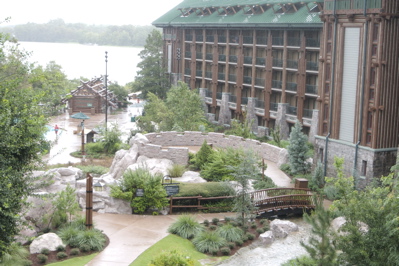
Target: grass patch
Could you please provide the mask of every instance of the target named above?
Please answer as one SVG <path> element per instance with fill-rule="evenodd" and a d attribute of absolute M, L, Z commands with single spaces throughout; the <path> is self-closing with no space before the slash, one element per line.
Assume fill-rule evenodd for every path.
<path fill-rule="evenodd" d="M 132 266 L 141 266 L 149 264 L 153 258 L 157 257 L 163 251 L 171 252 L 172 250 L 176 250 L 180 253 L 191 258 L 195 263 L 196 266 L 201 266 L 201 264 L 197 261 L 208 258 L 208 256 L 204 254 L 197 251 L 194 246 L 189 240 L 179 237 L 175 235 L 168 235 L 149 248 L 145 251 L 129 265 Z"/>
<path fill-rule="evenodd" d="M 52 263 L 47 265 L 56 266 L 83 266 L 85 265 L 93 259 L 98 253 L 94 253 L 87 256 L 83 256 L 70 259 L 60 262 Z"/>

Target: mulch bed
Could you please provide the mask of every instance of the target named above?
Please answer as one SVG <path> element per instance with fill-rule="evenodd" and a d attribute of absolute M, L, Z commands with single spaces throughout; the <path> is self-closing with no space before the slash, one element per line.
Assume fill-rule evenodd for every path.
<path fill-rule="evenodd" d="M 40 266 L 56 262 L 58 262 L 66 260 L 77 257 L 90 255 L 90 254 L 98 252 L 99 251 L 80 252 L 79 255 L 70 255 L 70 252 L 72 248 L 67 245 L 65 248 L 65 252 L 68 256 L 66 258 L 62 259 L 58 259 L 57 256 L 58 251 L 51 251 L 49 252 L 47 261 L 44 264 L 40 262 L 39 261 L 37 257 L 40 254 L 30 254 L 30 255 L 27 259 L 31 261 L 32 261 L 32 266 Z M 109 244 L 109 239 L 105 234 L 106 240 L 106 242 L 104 248 L 108 246 Z"/>

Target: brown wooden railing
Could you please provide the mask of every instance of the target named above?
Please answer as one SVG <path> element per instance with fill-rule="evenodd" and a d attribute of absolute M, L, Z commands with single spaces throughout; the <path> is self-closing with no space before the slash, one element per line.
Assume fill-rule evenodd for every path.
<path fill-rule="evenodd" d="M 170 198 L 169 196 L 170 204 L 170 209 L 169 213 L 171 214 L 173 213 L 173 209 L 182 208 L 191 208 L 199 210 L 209 210 L 219 208 L 224 208 L 222 207 L 218 206 L 214 207 L 205 206 L 204 204 L 209 203 L 209 201 L 220 201 L 226 199 L 231 199 L 235 197 L 236 196 L 231 196 L 211 197 L 194 196 L 186 197 L 175 197 L 171 196 Z M 174 202 L 179 200 L 186 200 L 194 202 L 195 200 L 195 204 L 174 204 L 176 203 Z M 227 207 L 225 207 L 226 209 L 230 209 L 231 211 L 231 206 Z"/>
<path fill-rule="evenodd" d="M 256 205 L 258 209 L 254 212 L 259 215 L 267 212 L 271 212 L 283 210 L 287 210 L 287 214 L 293 209 L 314 209 L 315 205 L 313 196 L 308 194 L 299 194 L 295 195 L 289 195 L 279 196 L 258 201 Z"/>

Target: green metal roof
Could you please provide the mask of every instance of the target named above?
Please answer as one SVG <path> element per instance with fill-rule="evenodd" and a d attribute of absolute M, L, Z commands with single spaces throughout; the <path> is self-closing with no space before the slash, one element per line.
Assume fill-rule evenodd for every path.
<path fill-rule="evenodd" d="M 185 0 L 174 8 L 153 22 L 153 25 L 160 27 L 174 26 L 187 27 L 249 27 L 253 26 L 286 27 L 288 26 L 293 27 L 321 27 L 322 25 L 318 12 L 309 12 L 308 8 L 311 10 L 317 6 L 317 2 L 321 3 L 325 0 L 304 0 L 300 1 L 284 0 L 197 0 Z M 216 11 L 209 15 L 199 15 L 195 12 L 183 17 L 181 10 L 187 11 L 191 8 L 207 8 L 205 7 L 214 8 L 220 12 Z M 249 6 L 255 6 L 258 5 L 267 5 L 267 9 L 264 13 L 258 14 L 247 14 L 245 13 Z M 292 10 L 285 13 L 282 12 L 281 5 L 288 4 L 298 4 L 301 3 L 306 3 L 308 6 L 300 5 L 298 11 Z M 222 11 L 228 7 L 237 7 L 241 8 L 237 13 L 226 15 L 221 15 Z"/>

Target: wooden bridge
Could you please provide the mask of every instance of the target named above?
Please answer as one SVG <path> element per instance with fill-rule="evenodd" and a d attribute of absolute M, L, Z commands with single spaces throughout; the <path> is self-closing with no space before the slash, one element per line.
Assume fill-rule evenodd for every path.
<path fill-rule="evenodd" d="M 249 193 L 252 200 L 256 208 L 255 213 L 258 217 L 268 218 L 276 215 L 301 214 L 305 212 L 309 212 L 315 208 L 314 200 L 309 189 L 289 188 L 273 188 L 271 189 L 267 189 L 259 190 Z M 174 209 L 185 209 L 208 210 L 215 207 L 206 207 L 204 202 L 217 201 L 234 198 L 233 196 L 217 197 L 206 198 L 199 196 L 194 197 L 170 197 L 170 213 L 172 213 Z M 230 210 L 231 210 L 231 206 L 229 206 Z"/>
<path fill-rule="evenodd" d="M 274 216 L 278 216 L 292 214 L 303 214 L 304 212 L 308 213 L 315 208 L 315 203 L 312 195 L 310 189 L 288 188 L 275 188 L 271 189 L 267 189 L 255 191 L 251 193 L 251 198 L 256 208 L 255 213 L 258 217 L 268 218 Z"/>

